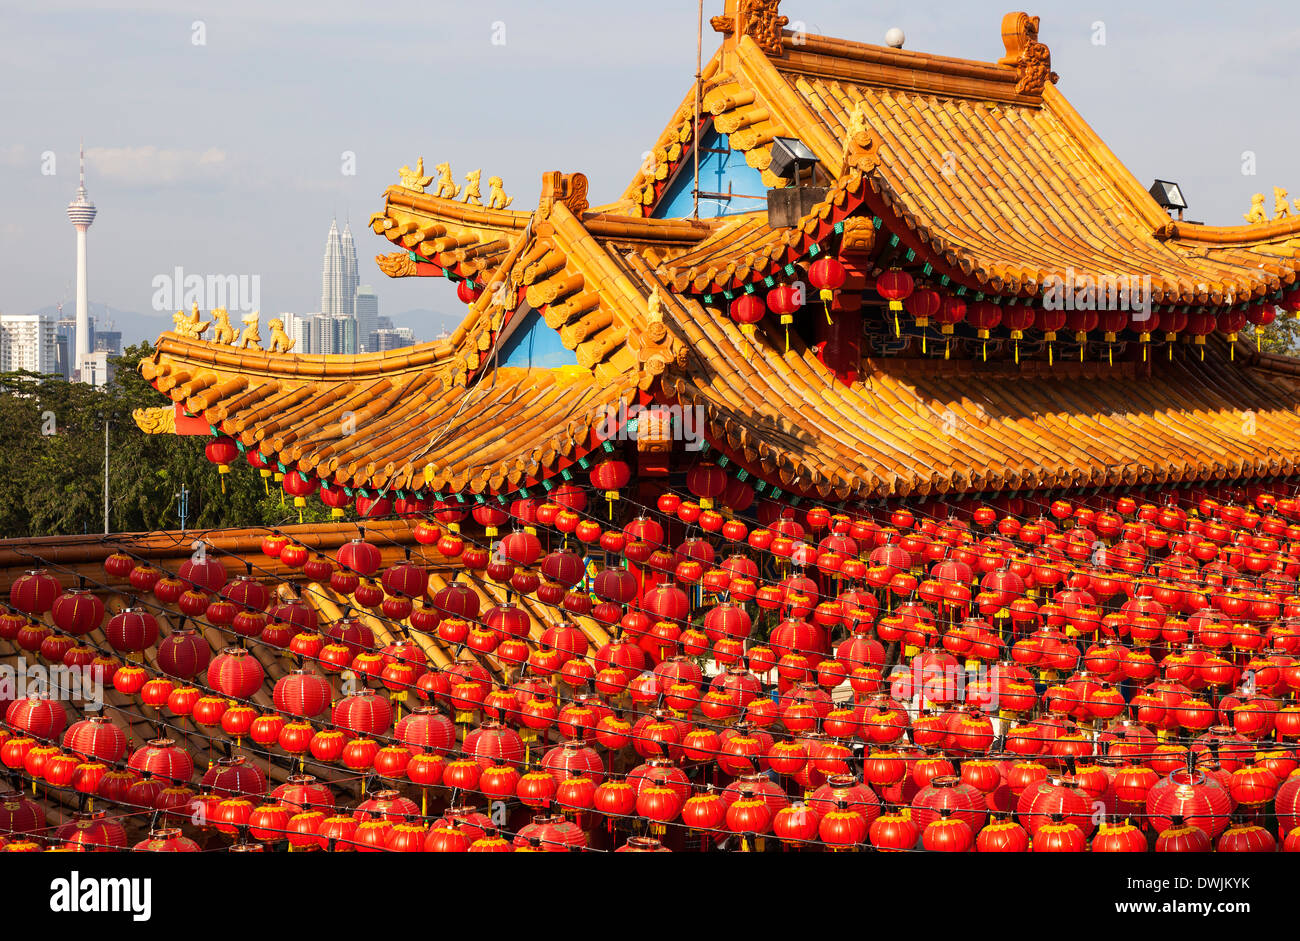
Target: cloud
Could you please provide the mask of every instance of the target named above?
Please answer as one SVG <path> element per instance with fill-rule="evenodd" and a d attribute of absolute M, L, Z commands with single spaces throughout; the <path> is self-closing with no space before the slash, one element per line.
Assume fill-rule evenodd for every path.
<path fill-rule="evenodd" d="M 87 151 L 87 163 L 94 175 L 123 184 L 145 186 L 223 183 L 232 168 L 232 164 L 226 152 L 217 148 L 202 150 L 160 148 L 149 146 L 113 148 L 92 148 Z"/>

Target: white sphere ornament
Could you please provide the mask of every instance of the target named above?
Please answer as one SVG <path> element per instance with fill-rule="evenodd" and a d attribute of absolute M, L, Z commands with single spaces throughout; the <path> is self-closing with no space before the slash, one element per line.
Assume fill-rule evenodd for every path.
<path fill-rule="evenodd" d="M 905 40 L 905 35 L 902 29 L 894 27 L 888 30 L 885 35 L 885 43 L 892 48 L 900 49 L 904 46 Z"/>

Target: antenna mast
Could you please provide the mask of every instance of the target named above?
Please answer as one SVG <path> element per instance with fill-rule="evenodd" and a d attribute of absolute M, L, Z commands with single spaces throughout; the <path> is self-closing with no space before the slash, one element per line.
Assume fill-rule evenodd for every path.
<path fill-rule="evenodd" d="M 694 163 L 693 218 L 699 219 L 700 183 L 700 162 L 701 136 L 700 129 L 702 85 L 702 44 L 704 0 L 699 0 L 698 7 L 697 40 L 697 71 L 695 77 L 694 124 L 693 139 Z"/>

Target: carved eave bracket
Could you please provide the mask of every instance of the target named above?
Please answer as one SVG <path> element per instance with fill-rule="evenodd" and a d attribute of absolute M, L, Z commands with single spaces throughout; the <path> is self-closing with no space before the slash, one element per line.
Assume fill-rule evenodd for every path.
<path fill-rule="evenodd" d="M 1051 70 L 1051 50 L 1038 40 L 1040 19 L 1020 11 L 1006 14 L 1002 22 L 1002 36 L 1006 54 L 998 61 L 999 65 L 1015 69 L 1020 77 L 1015 90 L 1018 94 L 1040 96 L 1047 82 L 1055 84 L 1060 80 L 1058 74 Z"/>
<path fill-rule="evenodd" d="M 176 434 L 175 415 L 175 406 L 141 408 L 133 410 L 132 417 L 138 427 L 146 434 Z"/>
<path fill-rule="evenodd" d="M 375 260 L 382 272 L 390 278 L 397 278 L 414 276 L 417 271 L 416 262 L 410 257 L 410 253 L 406 251 L 398 251 L 384 255 L 376 255 Z"/>
<path fill-rule="evenodd" d="M 784 56 L 783 30 L 790 20 L 779 13 L 780 0 L 727 0 L 724 14 L 711 18 L 710 23 L 715 31 L 726 34 L 730 43 L 738 42 L 741 37 L 749 35 L 767 55 Z"/>

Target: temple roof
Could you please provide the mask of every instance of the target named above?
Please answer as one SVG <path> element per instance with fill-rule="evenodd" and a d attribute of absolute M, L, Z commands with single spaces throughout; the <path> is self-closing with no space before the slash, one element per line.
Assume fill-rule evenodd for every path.
<path fill-rule="evenodd" d="M 696 352 L 686 369 L 669 371 L 664 388 L 685 404 L 703 406 L 716 446 L 741 467 L 788 490 L 844 499 L 1186 482 L 1264 477 L 1294 473 L 1300 465 L 1300 420 L 1294 360 L 1265 358 L 1252 367 L 1253 349 L 1239 348 L 1230 360 L 1226 344 L 1213 345 L 1203 362 L 1194 356 L 1140 363 L 1026 361 L 1021 364 L 864 357 L 862 384 L 842 385 L 797 337 L 783 354 L 777 335 L 756 339 L 692 302 L 682 307 L 681 325 Z"/>
<path fill-rule="evenodd" d="M 628 395 L 628 388 L 598 383 L 586 371 L 500 368 L 466 386 L 458 382 L 448 360 L 436 358 L 446 343 L 351 358 L 345 369 L 340 357 L 279 357 L 260 352 L 215 355 L 213 344 L 163 337 L 153 358 L 142 365 L 142 373 L 176 402 L 247 447 L 255 447 L 285 464 L 353 488 L 366 485 L 479 491 L 521 485 L 544 470 L 564 466 L 592 447 L 591 429 L 603 410 Z"/>
<path fill-rule="evenodd" d="M 712 21 L 724 42 L 703 68 L 698 129 L 693 89 L 685 97 L 620 200 L 592 209 L 582 173 L 547 172 L 534 210 L 514 209 L 495 178 L 486 206 L 473 194 L 459 199 L 447 164 L 428 177 L 406 167 L 370 224 L 394 249 L 376 259 L 389 276 L 447 276 L 471 289 L 465 320 L 448 340 L 387 354 L 326 358 L 239 351 L 166 335 L 143 372 L 161 391 L 249 447 L 346 485 L 480 492 L 523 486 L 585 453 L 602 408 L 641 395 L 703 406 L 716 442 L 741 466 L 797 490 L 870 496 L 1263 475 L 1291 471 L 1298 399 L 1285 364 L 1211 342 L 1208 354 L 1137 360 L 1121 344 L 1084 364 L 933 359 L 892 338 L 865 352 L 847 384 L 823 363 L 816 343 L 769 324 L 744 332 L 727 316 L 730 300 L 801 274 L 821 252 L 856 253 L 854 290 L 876 311 L 875 279 L 888 267 L 922 265 L 926 282 L 1004 304 L 1034 304 L 1051 278 L 1152 278 L 1154 304 L 1214 312 L 1276 302 L 1300 272 L 1300 219 L 1223 228 L 1172 221 L 1059 93 L 1036 18 L 1011 13 L 1002 21 L 1003 58 L 976 62 L 780 30 L 776 5 L 727 2 L 727 14 Z M 714 219 L 656 217 L 670 185 L 688 166 L 708 126 L 772 188 L 819 186 L 793 225 L 779 226 L 763 210 Z M 562 371 L 501 366 L 499 353 L 510 336 L 540 318 L 577 362 Z M 777 137 L 797 137 L 819 160 L 811 175 L 782 177 L 772 171 L 772 147 Z M 1231 431 L 1244 411 L 1257 415 L 1259 434 L 1245 439 Z M 348 411 L 365 417 L 361 431 L 343 436 L 340 423 Z M 934 434 L 935 416 L 956 415 L 957 433 Z"/>

